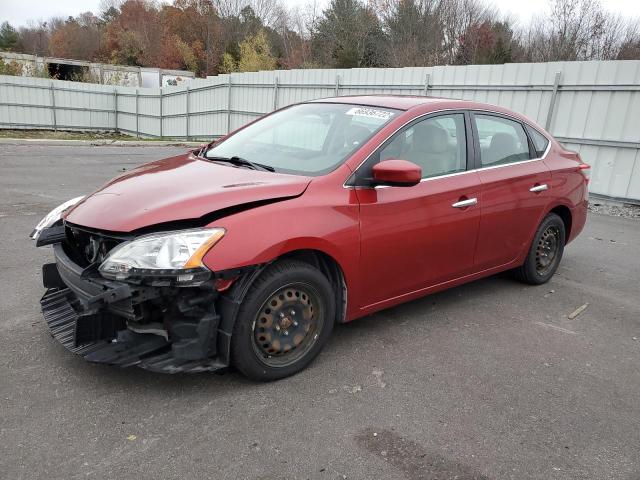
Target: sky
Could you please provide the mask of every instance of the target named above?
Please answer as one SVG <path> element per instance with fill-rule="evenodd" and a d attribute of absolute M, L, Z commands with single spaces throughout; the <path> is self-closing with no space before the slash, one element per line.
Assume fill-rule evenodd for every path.
<path fill-rule="evenodd" d="M 0 22 L 7 21 L 15 26 L 23 26 L 30 20 L 44 20 L 54 16 L 66 17 L 73 16 L 86 11 L 91 11 L 95 12 L 99 10 L 100 0 L 0 0 Z M 495 0 L 487 2 L 494 4 L 501 12 L 509 14 L 515 19 L 525 24 L 533 16 L 543 13 L 548 9 L 548 0 Z M 601 0 L 602 5 L 608 10 L 615 13 L 619 13 L 626 17 L 631 16 L 640 17 L 640 0 Z M 304 6 L 309 0 L 283 0 L 287 6 Z M 326 3 L 330 0 L 319 0 L 320 4 Z"/>

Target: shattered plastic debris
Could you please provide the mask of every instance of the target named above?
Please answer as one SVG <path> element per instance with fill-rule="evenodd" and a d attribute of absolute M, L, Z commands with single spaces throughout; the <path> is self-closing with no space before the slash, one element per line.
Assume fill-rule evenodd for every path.
<path fill-rule="evenodd" d="M 377 384 L 380 388 L 384 388 L 386 387 L 386 383 L 382 380 L 382 375 L 384 374 L 384 370 L 374 369 L 372 373 L 372 375 L 376 377 Z"/>

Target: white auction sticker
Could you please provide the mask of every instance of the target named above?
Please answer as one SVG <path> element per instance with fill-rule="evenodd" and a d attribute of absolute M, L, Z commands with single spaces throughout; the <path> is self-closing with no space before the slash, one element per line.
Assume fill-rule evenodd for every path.
<path fill-rule="evenodd" d="M 373 108 L 359 107 L 354 107 L 347 111 L 346 115 L 361 116 L 372 118 L 376 118 L 384 120 L 388 120 L 394 113 L 389 111 L 381 110 Z"/>

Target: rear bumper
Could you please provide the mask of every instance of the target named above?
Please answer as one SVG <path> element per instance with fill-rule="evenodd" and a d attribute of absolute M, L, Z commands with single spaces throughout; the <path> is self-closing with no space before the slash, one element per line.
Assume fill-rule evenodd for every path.
<path fill-rule="evenodd" d="M 583 230 L 585 226 L 588 212 L 588 200 L 584 200 L 584 201 L 578 204 L 572 209 L 571 216 L 572 218 L 570 234 L 565 243 L 567 244 L 575 239 Z"/>
<path fill-rule="evenodd" d="M 219 359 L 217 345 L 220 317 L 216 312 L 217 294 L 211 285 L 195 288 L 137 286 L 103 279 L 97 273 L 82 269 L 67 256 L 60 243 L 53 245 L 56 263 L 43 266 L 43 282 L 47 290 L 40 303 L 44 317 L 53 337 L 70 351 L 83 357 L 88 361 L 125 367 L 134 366 L 165 373 L 215 371 L 226 367 L 229 362 Z"/>

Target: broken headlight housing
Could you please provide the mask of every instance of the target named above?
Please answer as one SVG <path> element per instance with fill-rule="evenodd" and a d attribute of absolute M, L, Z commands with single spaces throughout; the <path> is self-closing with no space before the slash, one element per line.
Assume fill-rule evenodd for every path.
<path fill-rule="evenodd" d="M 225 230 L 221 228 L 202 228 L 195 229 L 149 234 L 121 244 L 111 250 L 99 268 L 100 275 L 108 279 L 127 281 L 138 283 L 151 283 L 155 285 L 167 285 L 190 286 L 200 285 L 210 278 L 211 272 L 202 264 L 202 257 L 225 235 Z"/>
<path fill-rule="evenodd" d="M 42 231 L 50 227 L 60 220 L 65 211 L 74 206 L 82 200 L 85 196 L 79 196 L 67 201 L 50 211 L 35 227 L 30 236 L 32 239 L 37 240 Z"/>

